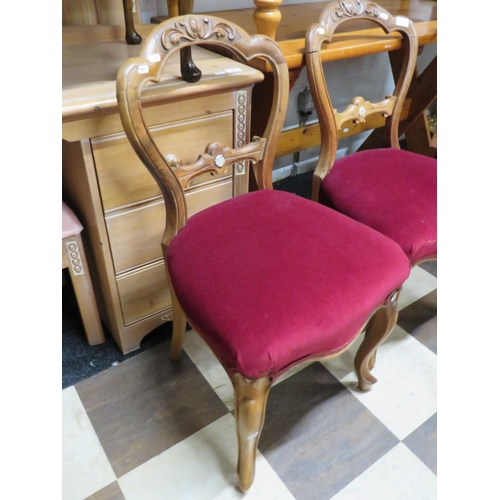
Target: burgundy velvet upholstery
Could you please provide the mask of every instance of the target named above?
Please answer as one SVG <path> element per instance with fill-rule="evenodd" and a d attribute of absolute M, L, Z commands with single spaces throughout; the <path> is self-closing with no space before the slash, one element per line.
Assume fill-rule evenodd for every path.
<path fill-rule="evenodd" d="M 407 255 L 412 264 L 425 258 L 437 257 L 437 163 L 435 159 L 407 151 L 395 149 L 378 149 L 358 152 L 338 159 L 329 173 L 322 182 L 319 199 L 321 203 L 333 208 L 364 224 L 373 228 L 397 242 Z"/>
<path fill-rule="evenodd" d="M 338 351 L 351 342 L 371 313 L 394 290 L 400 287 L 409 275 L 410 265 L 402 249 L 387 237 L 335 211 L 316 203 L 285 192 L 263 190 L 242 195 L 214 206 L 193 216 L 173 240 L 167 252 L 168 269 L 179 301 L 190 323 L 207 342 L 231 374 L 237 372 L 250 379 L 255 379 L 268 375 L 273 378 L 282 370 L 297 361 L 315 355 Z"/>

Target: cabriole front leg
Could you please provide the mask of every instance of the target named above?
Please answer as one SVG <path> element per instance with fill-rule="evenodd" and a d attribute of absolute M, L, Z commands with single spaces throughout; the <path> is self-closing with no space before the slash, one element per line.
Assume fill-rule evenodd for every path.
<path fill-rule="evenodd" d="M 256 380 L 247 380 L 239 374 L 235 374 L 232 380 L 235 392 L 235 409 L 236 427 L 239 453 L 237 469 L 239 480 L 240 489 L 244 493 L 249 489 L 253 482 L 255 473 L 255 463 L 258 443 L 264 422 L 266 405 L 269 392 L 271 385 L 271 381 L 266 377 Z"/>

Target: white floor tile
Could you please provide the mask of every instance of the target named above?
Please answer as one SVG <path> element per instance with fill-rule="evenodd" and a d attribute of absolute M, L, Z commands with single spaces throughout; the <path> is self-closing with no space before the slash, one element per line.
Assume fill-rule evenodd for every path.
<path fill-rule="evenodd" d="M 263 456 L 258 452 L 255 482 L 245 496 L 237 488 L 236 466 L 237 460 L 237 445 L 234 418 L 228 414 L 166 451 L 125 475 L 118 480 L 126 500 L 195 500 L 238 500 L 243 498 L 247 500 L 293 500 L 294 498 Z"/>
<path fill-rule="evenodd" d="M 115 475 L 77 393 L 73 386 L 62 391 L 62 407 L 63 411 L 62 420 L 62 482 L 63 500 L 82 500 L 116 480 Z"/>
<path fill-rule="evenodd" d="M 369 410 L 401 440 L 406 437 L 423 423 L 437 411 L 436 393 L 437 383 L 437 356 L 412 336 L 403 331 L 400 327 L 396 326 L 389 338 L 378 351 L 376 365 L 372 373 L 379 380 L 368 392 L 361 392 L 357 387 L 357 378 L 354 368 L 354 356 L 363 337 L 358 338 L 353 346 L 341 356 L 322 362 L 326 368 L 342 382 L 360 402 L 364 404 Z"/>
<path fill-rule="evenodd" d="M 437 478 L 432 471 L 415 456 L 404 444 L 400 443 L 332 498 L 331 500 L 358 500 L 362 499 L 379 500 L 433 500 L 437 498 Z"/>
<path fill-rule="evenodd" d="M 195 364 L 210 385 L 227 407 L 229 411 L 234 411 L 234 397 L 233 386 L 226 372 L 220 363 L 201 337 L 194 331 L 194 330 L 190 330 L 185 333 L 184 348 L 189 357 Z"/>
<path fill-rule="evenodd" d="M 421 298 L 437 288 L 437 278 L 428 272 L 416 265 L 412 270 L 409 277 L 403 286 L 398 303 L 398 309 L 400 310 Z"/>

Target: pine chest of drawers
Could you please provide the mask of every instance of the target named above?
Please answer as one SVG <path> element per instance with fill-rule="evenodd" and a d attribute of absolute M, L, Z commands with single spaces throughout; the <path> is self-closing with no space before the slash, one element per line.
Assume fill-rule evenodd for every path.
<path fill-rule="evenodd" d="M 138 48 L 118 41 L 112 42 L 63 45 L 63 122 L 62 126 L 63 194 L 84 224 L 84 234 L 101 316 L 123 353 L 137 349 L 146 334 L 171 318 L 171 305 L 160 244 L 165 222 L 165 209 L 160 190 L 129 144 L 123 130 L 116 106 L 114 78 L 122 62 L 135 54 Z M 154 128 L 155 139 L 159 145 L 165 144 L 164 153 L 172 153 L 185 162 L 194 161 L 212 141 L 234 147 L 240 146 L 249 139 L 251 91 L 253 85 L 264 78 L 260 72 L 213 53 L 198 48 L 192 53 L 204 76 L 200 82 L 193 84 L 182 82 L 177 62 L 166 66 L 161 83 L 147 90 L 147 105 L 143 111 Z M 190 215 L 248 190 L 248 165 L 240 164 L 229 175 L 199 177 L 186 191 Z"/>

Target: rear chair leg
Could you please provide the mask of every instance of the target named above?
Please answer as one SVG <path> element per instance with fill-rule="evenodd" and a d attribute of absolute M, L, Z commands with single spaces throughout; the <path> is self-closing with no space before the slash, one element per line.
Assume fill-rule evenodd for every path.
<path fill-rule="evenodd" d="M 170 350 L 169 359 L 172 361 L 178 361 L 182 353 L 183 343 L 187 325 L 187 319 L 179 303 L 172 286 L 170 287 L 171 299 L 172 299 L 173 321 L 173 331 Z"/>
<path fill-rule="evenodd" d="M 264 422 L 266 405 L 269 392 L 271 385 L 271 381 L 266 377 L 256 380 L 248 380 L 239 374 L 235 374 L 232 380 L 235 392 L 235 409 L 236 427 L 239 452 L 237 470 L 239 478 L 240 489 L 244 493 L 249 489 L 253 482 L 255 473 L 255 463 L 258 443 Z"/>
<path fill-rule="evenodd" d="M 360 390 L 365 391 L 369 389 L 378 380 L 370 373 L 375 364 L 376 351 L 392 331 L 397 321 L 398 315 L 397 304 L 400 290 L 399 289 L 394 292 L 386 299 L 385 306 L 377 311 L 371 319 L 366 330 L 365 337 L 356 354 L 354 363 L 358 378 L 358 386 Z"/>

